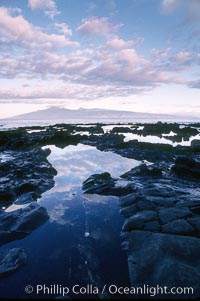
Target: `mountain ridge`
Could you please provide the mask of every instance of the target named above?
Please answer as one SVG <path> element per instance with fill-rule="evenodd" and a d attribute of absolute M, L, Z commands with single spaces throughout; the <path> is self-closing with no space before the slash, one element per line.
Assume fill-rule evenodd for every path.
<path fill-rule="evenodd" d="M 103 109 L 93 108 L 95 109 L 87 109 L 83 108 L 77 109 L 69 109 L 58 107 L 50 107 L 50 108 L 39 110 L 24 114 L 22 114 L 8 118 L 6 119 L 13 120 L 40 120 L 59 119 L 57 120 L 66 119 L 117 119 L 146 118 L 146 119 L 150 118 L 161 119 L 168 118 L 170 119 L 186 117 L 187 116 L 179 116 L 167 114 L 145 113 L 139 112 L 123 111 Z"/>

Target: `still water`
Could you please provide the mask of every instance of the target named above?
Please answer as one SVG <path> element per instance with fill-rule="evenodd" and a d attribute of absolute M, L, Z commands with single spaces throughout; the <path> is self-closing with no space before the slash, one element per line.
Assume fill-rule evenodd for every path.
<path fill-rule="evenodd" d="M 44 193 L 39 202 L 42 206 L 46 207 L 50 217 L 48 222 L 36 230 L 30 235 L 24 239 L 12 242 L 0 248 L 1 254 L 7 249 L 15 247 L 19 247 L 23 248 L 27 255 L 27 264 L 14 274 L 1 280 L 0 285 L 0 298 L 56 298 L 60 296 L 59 292 L 48 294 L 36 294 L 35 289 L 38 284 L 49 286 L 56 284 L 71 287 L 77 284 L 83 286 L 90 284 L 101 288 L 104 285 L 115 284 L 119 286 L 129 286 L 127 262 L 126 254 L 122 251 L 120 233 L 123 221 L 123 219 L 119 214 L 118 197 L 83 194 L 81 188 L 82 182 L 92 174 L 106 171 L 110 172 L 113 177 L 117 177 L 140 163 L 135 160 L 124 158 L 116 154 L 109 152 L 102 152 L 93 147 L 80 144 L 76 146 L 70 146 L 60 149 L 54 146 L 47 146 L 52 150 L 48 159 L 58 172 L 55 178 L 55 186 L 50 190 Z M 97 297 L 89 294 L 79 295 L 68 294 L 71 299 L 83 298 L 86 299 Z M 34 290 L 31 294 L 27 295 L 24 290 L 27 285 L 32 285 Z"/>

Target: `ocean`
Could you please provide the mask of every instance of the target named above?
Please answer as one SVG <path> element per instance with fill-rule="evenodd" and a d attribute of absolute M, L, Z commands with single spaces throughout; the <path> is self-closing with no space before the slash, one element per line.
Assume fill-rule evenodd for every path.
<path fill-rule="evenodd" d="M 67 119 L 39 120 L 22 120 L 4 119 L 0 119 L 0 131 L 7 129 L 22 127 L 37 126 L 45 126 L 64 123 L 67 124 L 92 124 L 96 123 L 109 124 L 125 124 L 132 123 L 130 124 L 139 123 L 155 123 L 159 121 L 163 122 L 172 123 L 176 122 L 181 124 L 200 122 L 200 119 L 185 118 L 169 119 L 163 119 L 161 120 L 153 118 L 127 119 L 112 119 L 108 118 L 102 119 L 104 118 L 96 119 L 87 119 L 81 118 L 83 119 Z"/>

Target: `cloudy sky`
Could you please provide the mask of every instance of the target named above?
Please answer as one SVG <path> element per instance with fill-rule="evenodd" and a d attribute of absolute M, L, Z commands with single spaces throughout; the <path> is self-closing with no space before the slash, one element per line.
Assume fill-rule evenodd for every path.
<path fill-rule="evenodd" d="M 53 106 L 59 106 L 75 109 L 80 107 L 87 108 L 102 108 L 146 112 L 182 114 L 200 116 L 200 0 L 11 0 L 0 0 L 0 118 L 7 117 Z"/>

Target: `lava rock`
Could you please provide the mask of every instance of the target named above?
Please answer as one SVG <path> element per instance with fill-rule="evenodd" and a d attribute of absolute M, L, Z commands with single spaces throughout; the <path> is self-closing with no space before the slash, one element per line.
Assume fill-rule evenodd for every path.
<path fill-rule="evenodd" d="M 155 211 L 145 210 L 147 211 L 143 211 L 139 212 L 127 219 L 126 220 L 123 226 L 122 230 L 125 231 L 130 231 L 134 229 L 143 229 L 145 221 L 146 222 L 151 221 L 156 219 L 157 218 L 157 214 Z"/>
<path fill-rule="evenodd" d="M 146 222 L 144 225 L 144 230 L 149 231 L 155 232 L 159 232 L 160 230 L 160 225 L 158 221 L 149 221 L 151 222 Z"/>
<path fill-rule="evenodd" d="M 200 151 L 200 140 L 195 139 L 191 141 L 191 146 L 194 151 Z"/>
<path fill-rule="evenodd" d="M 2 259 L 0 263 L 0 277 L 2 277 L 6 276 L 15 272 L 22 266 L 25 264 L 27 256 L 26 255 L 23 249 L 18 248 L 14 248 L 10 250 L 9 250 Z"/>
<path fill-rule="evenodd" d="M 180 219 L 173 221 L 169 223 L 165 224 L 162 226 L 162 230 L 164 233 L 168 233 L 182 235 L 187 235 L 192 236 L 194 233 L 194 228 L 185 220 Z"/>
<path fill-rule="evenodd" d="M 186 157 L 178 157 L 175 162 L 175 163 L 172 167 L 172 171 L 176 173 L 178 176 L 185 177 L 193 177 L 199 179 L 200 177 L 200 162 L 197 161 L 192 158 Z"/>
<path fill-rule="evenodd" d="M 24 209 L 24 214 L 17 220 L 16 224 L 12 226 L 12 231 L 16 232 L 20 232 L 28 234 L 32 232 L 32 231 L 40 226 L 46 222 L 49 218 L 48 214 L 45 208 L 43 207 L 42 207 L 36 203 L 33 203 Z"/>
<path fill-rule="evenodd" d="M 136 190 L 135 189 L 134 185 L 131 183 L 129 183 L 125 186 L 115 185 L 117 184 L 117 180 L 113 179 L 109 173 L 105 172 L 106 173 L 99 174 L 95 174 L 91 176 L 85 181 L 83 183 L 82 188 L 84 193 L 87 193 L 92 194 L 92 193 L 104 195 L 110 195 L 117 196 L 126 195 L 131 193 Z"/>
<path fill-rule="evenodd" d="M 130 194 L 129 194 L 125 196 L 120 197 L 119 199 L 120 205 L 121 207 L 125 207 L 135 203 L 138 201 L 137 195 L 134 193 Z"/>
<path fill-rule="evenodd" d="M 191 217 L 193 218 L 188 218 L 187 220 L 194 228 L 198 233 L 199 235 L 200 231 L 200 217 Z"/>
<path fill-rule="evenodd" d="M 122 175 L 121 177 L 130 180 L 134 178 L 135 176 L 139 176 L 156 177 L 162 177 L 162 170 L 156 166 L 154 165 L 150 165 L 142 164 L 132 169 L 128 172 Z"/>
<path fill-rule="evenodd" d="M 166 224 L 172 221 L 180 218 L 184 218 L 192 215 L 192 212 L 187 208 L 167 208 L 159 210 L 159 217 L 161 224 Z"/>
<path fill-rule="evenodd" d="M 200 239 L 192 237 L 181 236 L 169 234 L 154 233 L 147 231 L 140 231 L 136 230 L 129 233 L 129 242 L 128 261 L 130 280 L 131 286 L 138 287 L 145 284 L 152 286 L 168 287 L 169 289 L 173 287 L 191 287 L 194 289 L 187 295 L 173 295 L 177 299 L 184 298 L 191 299 L 189 298 L 199 299 L 200 295 L 199 279 L 200 271 L 199 259 Z M 169 299 L 169 295 L 164 295 L 159 291 L 155 298 Z M 154 297 L 145 294 L 138 297 L 151 299 Z"/>
<path fill-rule="evenodd" d="M 137 208 L 135 204 L 132 204 L 128 206 L 121 209 L 120 210 L 120 214 L 127 218 L 131 216 L 137 212 Z"/>
<path fill-rule="evenodd" d="M 49 217 L 47 212 L 45 208 L 40 206 L 37 202 L 33 202 L 32 203 L 24 208 L 21 208 L 17 210 L 9 212 L 1 212 L 0 215 L 0 245 L 4 244 L 10 241 L 17 239 L 19 239 L 29 234 L 35 229 L 42 225 L 43 224 L 47 221 Z"/>

